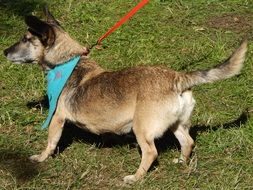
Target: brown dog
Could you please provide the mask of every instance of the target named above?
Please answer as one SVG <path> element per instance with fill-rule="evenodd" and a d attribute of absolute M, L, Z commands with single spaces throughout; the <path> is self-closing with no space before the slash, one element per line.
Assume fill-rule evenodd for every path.
<path fill-rule="evenodd" d="M 37 62 L 42 65 L 44 69 L 49 69 L 70 59 L 76 55 L 81 55 L 81 59 L 72 74 L 59 98 L 56 110 L 49 126 L 48 143 L 47 147 L 41 154 L 31 156 L 30 159 L 34 161 L 41 162 L 50 156 L 54 151 L 61 136 L 64 124 L 66 120 L 70 121 L 78 126 L 89 130 L 94 133 L 99 134 L 107 132 L 122 134 L 133 131 L 135 135 L 142 152 L 142 157 L 140 165 L 138 169 L 134 175 L 129 175 L 124 178 L 125 183 L 133 183 L 144 176 L 158 155 L 153 139 L 160 138 L 167 129 L 171 129 L 181 145 L 181 155 L 178 162 L 186 162 L 190 155 L 194 144 L 193 140 L 189 134 L 190 122 L 190 117 L 195 104 L 191 90 L 193 86 L 228 78 L 233 76 L 239 73 L 243 65 L 247 48 L 247 43 L 243 42 L 239 48 L 235 51 L 229 59 L 222 64 L 210 70 L 190 72 L 178 72 L 162 67 L 141 66 L 112 72 L 104 70 L 94 62 L 88 60 L 83 54 L 87 49 L 71 38 L 62 28 L 50 13 L 46 10 L 47 21 L 45 22 L 33 16 L 29 16 L 25 20 L 28 30 L 23 39 L 4 51 L 4 53 L 9 60 L 13 62 Z"/>

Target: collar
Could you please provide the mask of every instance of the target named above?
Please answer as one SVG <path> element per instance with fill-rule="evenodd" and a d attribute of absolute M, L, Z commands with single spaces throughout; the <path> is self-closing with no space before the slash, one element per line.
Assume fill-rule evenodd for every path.
<path fill-rule="evenodd" d="M 80 56 L 75 56 L 77 57 L 74 57 L 68 61 L 62 64 L 55 66 L 55 68 L 48 71 L 47 76 L 47 92 L 49 103 L 49 110 L 48 115 L 45 121 L 42 126 L 43 129 L 48 127 L 55 112 L 55 111 L 59 97 L 65 85 L 72 73 L 75 67 L 79 61 L 80 60 Z"/>

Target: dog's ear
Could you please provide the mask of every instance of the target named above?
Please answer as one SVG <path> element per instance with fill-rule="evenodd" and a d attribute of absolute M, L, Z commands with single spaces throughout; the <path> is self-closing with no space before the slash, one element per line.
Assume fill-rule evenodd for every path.
<path fill-rule="evenodd" d="M 53 24 L 59 26 L 61 25 L 59 23 L 49 11 L 47 6 L 44 6 L 44 7 L 43 11 L 46 17 L 46 21 L 51 24 Z"/>
<path fill-rule="evenodd" d="M 53 27 L 47 23 L 41 20 L 34 16 L 28 16 L 26 17 L 25 18 L 25 22 L 29 28 L 28 30 L 32 33 L 38 36 L 43 44 L 44 45 L 48 47 L 52 46 L 55 40 L 55 33 Z"/>

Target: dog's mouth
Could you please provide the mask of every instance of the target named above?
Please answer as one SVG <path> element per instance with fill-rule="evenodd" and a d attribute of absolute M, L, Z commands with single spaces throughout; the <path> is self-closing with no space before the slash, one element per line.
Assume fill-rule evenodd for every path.
<path fill-rule="evenodd" d="M 29 59 L 23 58 L 18 58 L 12 57 L 8 55 L 7 54 L 7 59 L 13 63 L 16 64 L 22 64 L 26 63 L 31 64 L 36 63 L 36 60 Z"/>

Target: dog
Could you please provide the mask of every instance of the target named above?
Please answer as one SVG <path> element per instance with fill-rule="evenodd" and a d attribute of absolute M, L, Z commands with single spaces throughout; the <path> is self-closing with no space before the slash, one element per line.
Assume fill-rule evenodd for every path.
<path fill-rule="evenodd" d="M 155 146 L 154 140 L 160 137 L 169 129 L 172 131 L 179 142 L 181 147 L 181 154 L 177 162 L 186 163 L 190 156 L 194 143 L 189 133 L 191 123 L 190 118 L 195 105 L 195 101 L 192 94 L 191 88 L 197 85 L 214 82 L 219 80 L 226 79 L 238 74 L 243 66 L 247 49 L 247 41 L 242 42 L 239 48 L 224 62 L 213 68 L 205 70 L 188 72 L 177 72 L 165 67 L 155 66 L 141 66 L 115 71 L 107 71 L 94 62 L 89 60 L 87 55 L 88 49 L 80 44 L 68 35 L 63 29 L 51 13 L 45 10 L 46 22 L 34 16 L 28 16 L 24 19 L 28 29 L 22 39 L 4 51 L 4 53 L 8 60 L 17 63 L 32 63 L 36 62 L 40 64 L 44 70 L 49 70 L 67 61 L 76 55 L 82 56 L 66 84 L 58 100 L 56 109 L 48 129 L 48 144 L 44 151 L 40 154 L 31 156 L 30 159 L 37 162 L 42 162 L 53 154 L 59 140 L 62 134 L 64 123 L 68 121 L 95 134 L 102 134 L 108 132 L 118 134 L 125 134 L 132 131 L 135 135 L 139 146 L 141 150 L 141 162 L 135 174 L 124 176 L 124 182 L 130 184 L 144 177 L 151 165 L 158 156 L 157 150 Z"/>

